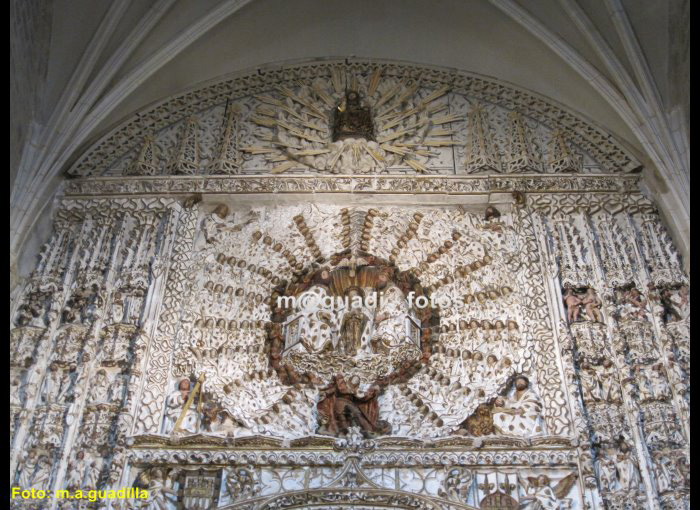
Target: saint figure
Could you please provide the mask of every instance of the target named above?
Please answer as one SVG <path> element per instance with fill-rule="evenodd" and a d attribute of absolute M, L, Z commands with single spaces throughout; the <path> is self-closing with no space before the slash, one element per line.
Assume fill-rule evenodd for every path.
<path fill-rule="evenodd" d="M 539 398 L 529 386 L 529 381 L 527 377 L 520 375 L 515 378 L 514 382 L 515 390 L 512 395 L 506 398 L 500 397 L 496 399 L 493 411 L 493 422 L 497 433 L 508 435 L 523 436 L 533 436 L 542 434 L 541 416 L 542 406 Z"/>
<path fill-rule="evenodd" d="M 187 379 L 183 379 L 179 382 L 177 390 L 168 396 L 164 429 L 165 434 L 172 434 L 176 424 L 185 406 L 190 394 L 190 381 Z M 194 434 L 197 432 L 198 418 L 194 408 L 194 401 L 187 411 L 180 425 L 180 431 Z"/>
<path fill-rule="evenodd" d="M 332 142 L 334 142 L 348 138 L 363 138 L 368 141 L 374 141 L 374 129 L 370 109 L 361 105 L 359 93 L 351 90 L 346 93 L 345 99 L 336 109 L 333 124 Z"/>
<path fill-rule="evenodd" d="M 343 317 L 341 325 L 339 342 L 337 348 L 340 353 L 350 356 L 354 356 L 359 350 L 361 346 L 363 334 L 369 319 L 363 309 L 362 302 L 363 295 L 359 288 L 353 287 L 346 292 L 346 296 L 348 300 L 348 310 Z"/>

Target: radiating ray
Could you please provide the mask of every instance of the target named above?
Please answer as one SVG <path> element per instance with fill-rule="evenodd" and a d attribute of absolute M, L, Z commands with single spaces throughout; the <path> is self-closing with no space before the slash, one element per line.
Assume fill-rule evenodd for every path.
<path fill-rule="evenodd" d="M 278 173 L 282 173 L 296 166 L 298 166 L 298 163 L 293 161 L 287 161 L 275 167 L 270 170 L 270 173 L 276 174 Z"/>
<path fill-rule="evenodd" d="M 332 97 L 325 92 L 317 83 L 312 86 L 313 90 L 318 96 L 329 108 L 333 108 L 336 106 L 336 102 L 332 98 Z"/>
<path fill-rule="evenodd" d="M 367 93 L 368 97 L 373 97 L 381 80 L 382 68 L 376 68 L 372 73 L 369 79 L 369 83 Z"/>
<path fill-rule="evenodd" d="M 331 72 L 331 82 L 336 93 L 336 94 L 341 95 L 344 93 L 344 71 L 338 67 L 334 67 Z"/>
<path fill-rule="evenodd" d="M 305 244 L 312 258 L 318 260 L 322 258 L 322 253 L 316 242 L 313 232 L 308 226 L 302 213 L 292 218 L 299 232 L 305 240 Z"/>

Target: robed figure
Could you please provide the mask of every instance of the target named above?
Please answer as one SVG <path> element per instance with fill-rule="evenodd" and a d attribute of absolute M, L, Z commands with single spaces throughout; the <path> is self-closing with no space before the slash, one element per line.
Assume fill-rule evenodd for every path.
<path fill-rule="evenodd" d="M 350 426 L 358 426 L 366 435 L 387 434 L 390 427 L 388 423 L 379 419 L 378 400 L 379 388 L 375 385 L 362 395 L 358 390 L 359 382 L 358 377 L 354 377 L 348 382 L 343 375 L 333 376 L 331 383 L 320 391 L 321 397 L 317 405 L 320 426 L 317 433 L 337 436 L 346 433 Z"/>
<path fill-rule="evenodd" d="M 342 319 L 340 330 L 339 341 L 337 348 L 340 353 L 349 356 L 355 356 L 362 346 L 362 340 L 365 329 L 369 321 L 369 316 L 365 313 L 363 303 L 363 296 L 360 290 L 356 288 L 350 288 L 346 294 L 348 301 L 348 310 L 345 314 Z"/>
<path fill-rule="evenodd" d="M 334 142 L 348 138 L 363 138 L 369 141 L 374 141 L 374 129 L 372 117 L 369 107 L 362 106 L 360 96 L 356 91 L 351 90 L 346 93 L 345 100 L 336 108 L 333 123 L 332 141 Z"/>
<path fill-rule="evenodd" d="M 527 377 L 520 375 L 514 379 L 514 391 L 508 398 L 498 397 L 492 410 L 493 422 L 496 432 L 501 434 L 525 437 L 537 436 L 543 433 L 541 422 L 542 403 L 539 398 L 531 388 Z"/>

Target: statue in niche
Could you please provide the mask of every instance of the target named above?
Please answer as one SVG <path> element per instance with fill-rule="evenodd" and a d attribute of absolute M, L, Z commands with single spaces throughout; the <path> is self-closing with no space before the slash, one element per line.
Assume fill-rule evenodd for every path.
<path fill-rule="evenodd" d="M 45 489 L 48 485 L 50 479 L 51 469 L 51 463 L 49 457 L 45 454 L 39 454 L 36 449 L 31 449 L 27 454 L 23 461 L 19 477 L 18 484 L 22 489 L 27 489 L 31 488 L 38 489 Z"/>
<path fill-rule="evenodd" d="M 357 91 L 350 90 L 346 92 L 344 101 L 337 107 L 334 113 L 332 139 L 333 143 L 348 138 L 363 138 L 368 141 L 374 141 L 374 128 L 370 108 L 361 105 L 361 98 Z"/>
<path fill-rule="evenodd" d="M 582 394 L 584 401 L 602 401 L 603 399 L 602 391 L 599 379 L 596 370 L 589 363 L 583 362 L 580 368 L 579 375 L 581 384 Z"/>
<path fill-rule="evenodd" d="M 111 315 L 112 323 L 117 324 L 122 323 L 124 319 L 124 313 L 125 309 L 124 304 L 124 297 L 120 291 L 116 291 L 113 296 L 112 300 Z"/>
<path fill-rule="evenodd" d="M 66 399 L 70 385 L 70 377 L 64 377 L 64 372 L 56 363 L 52 363 L 49 368 L 44 381 L 43 394 L 43 401 L 46 403 L 54 403 L 59 404 L 63 403 Z"/>
<path fill-rule="evenodd" d="M 96 373 L 91 386 L 91 391 L 89 397 L 90 402 L 95 403 L 109 402 L 109 388 L 110 382 L 109 377 L 104 369 L 99 369 Z"/>
<path fill-rule="evenodd" d="M 602 306 L 602 302 L 593 288 L 588 288 L 581 301 L 581 304 L 584 308 L 587 319 L 594 322 L 603 323 L 603 317 L 600 308 Z"/>
<path fill-rule="evenodd" d="M 343 317 L 340 329 L 340 335 L 338 343 L 337 350 L 345 355 L 354 356 L 361 349 L 363 333 L 370 319 L 364 310 L 364 297 L 361 289 L 356 287 L 352 287 L 347 290 L 345 295 L 348 300 L 348 310 Z"/>
<path fill-rule="evenodd" d="M 659 292 L 658 297 L 662 308 L 661 317 L 664 323 L 675 322 L 681 320 L 681 316 L 676 309 L 671 299 L 671 289 L 664 289 Z"/>
<path fill-rule="evenodd" d="M 385 421 L 379 419 L 377 398 L 380 391 L 379 386 L 373 385 L 363 395 L 359 390 L 359 379 L 356 375 L 350 381 L 346 381 L 342 373 L 333 378 L 330 385 L 320 390 L 321 397 L 317 405 L 320 425 L 318 429 L 318 434 L 337 436 L 345 434 L 351 426 L 358 426 L 364 434 L 371 437 L 390 432 L 390 425 Z"/>
<path fill-rule="evenodd" d="M 541 414 L 542 406 L 540 399 L 530 387 L 529 378 L 519 374 L 513 381 L 514 390 L 509 397 L 498 397 L 495 401 L 492 411 L 494 427 L 497 433 L 509 435 L 524 436 L 533 436 L 542 434 Z"/>
<path fill-rule="evenodd" d="M 578 292 L 568 287 L 564 290 L 563 299 L 567 312 L 568 323 L 572 324 L 581 320 L 586 320 L 594 322 L 603 323 L 603 317 L 600 309 L 602 302 L 593 288 L 581 289 Z M 580 316 L 583 310 L 585 319 Z"/>
<path fill-rule="evenodd" d="M 662 363 L 658 363 L 652 366 L 652 369 L 649 375 L 653 393 L 655 398 L 659 400 L 664 400 L 671 397 L 671 389 L 669 384 L 669 380 Z"/>
<path fill-rule="evenodd" d="M 686 284 L 678 288 L 665 288 L 660 291 L 659 297 L 662 308 L 662 320 L 666 323 L 681 321 L 688 316 L 689 310 L 689 289 Z"/>
<path fill-rule="evenodd" d="M 52 466 L 51 465 L 51 461 L 48 455 L 42 455 L 38 457 L 36 469 L 32 478 L 31 484 L 25 487 L 32 487 L 36 489 L 47 489 L 49 486 Z"/>
<path fill-rule="evenodd" d="M 668 491 L 672 491 L 677 488 L 687 486 L 688 483 L 684 475 L 682 458 L 674 460 L 669 451 L 664 451 L 655 457 L 654 471 L 657 482 L 659 493 L 663 493 Z"/>
<path fill-rule="evenodd" d="M 622 443 L 619 448 L 614 460 L 616 468 L 619 486 L 620 489 L 626 491 L 635 491 L 639 488 L 640 482 L 640 477 L 634 456 L 628 445 L 626 443 Z"/>
<path fill-rule="evenodd" d="M 646 401 L 654 399 L 654 395 L 651 382 L 649 378 L 645 369 L 640 366 L 636 366 L 633 370 L 636 380 L 637 387 L 639 392 L 639 401 Z"/>
<path fill-rule="evenodd" d="M 673 354 L 669 354 L 667 358 L 667 365 L 670 372 L 675 376 L 671 380 L 675 380 L 673 383 L 673 387 L 680 396 L 687 399 L 686 392 L 688 391 L 688 387 L 686 381 L 687 375 L 681 366 L 674 358 Z"/>
<path fill-rule="evenodd" d="M 73 293 L 64 306 L 62 313 L 62 319 L 64 323 L 79 323 L 86 324 L 94 318 L 95 312 L 102 306 L 102 298 L 100 295 L 100 288 L 96 283 L 87 288 L 80 288 Z"/>
<path fill-rule="evenodd" d="M 70 490 L 75 490 L 81 488 L 86 464 L 84 450 L 79 450 L 76 454 L 74 459 L 69 462 L 66 475 L 65 487 Z"/>
<path fill-rule="evenodd" d="M 177 422 L 187 403 L 190 395 L 190 379 L 184 378 L 178 382 L 177 390 L 171 393 L 168 397 L 166 403 L 166 413 L 163 433 L 169 435 L 173 433 Z M 198 428 L 199 418 L 194 408 L 191 404 L 185 414 L 179 428 L 178 432 L 195 434 Z"/>
<path fill-rule="evenodd" d="M 536 477 L 527 477 L 527 480 L 521 480 L 521 484 L 525 489 L 525 495 L 520 501 L 519 509 L 524 510 L 558 510 L 562 508 L 562 499 L 569 493 L 575 482 L 576 478 L 576 474 L 572 473 L 561 479 L 554 487 L 551 487 L 552 480 L 546 475 L 540 475 Z"/>
<path fill-rule="evenodd" d="M 603 491 L 608 492 L 615 492 L 619 488 L 617 471 L 614 460 L 608 455 L 601 452 L 598 457 L 596 465 L 599 479 L 600 479 Z"/>
<path fill-rule="evenodd" d="M 658 491 L 661 494 L 669 491 L 673 489 L 674 482 L 677 482 L 672 475 L 670 468 L 672 465 L 667 457 L 663 456 L 657 457 L 653 467 Z"/>
<path fill-rule="evenodd" d="M 610 359 L 605 359 L 602 365 L 602 369 L 599 374 L 599 378 L 602 391 L 603 400 L 604 400 L 610 403 L 622 403 L 622 395 L 620 386 L 618 380 L 618 372 L 613 363 Z"/>
<path fill-rule="evenodd" d="M 38 454 L 36 450 L 32 449 L 27 452 L 22 460 L 19 472 L 18 485 L 24 489 L 31 487 L 34 472 L 37 466 Z"/>
<path fill-rule="evenodd" d="M 33 291 L 26 295 L 25 300 L 19 308 L 17 316 L 14 323 L 19 326 L 26 326 L 45 327 L 46 323 L 45 313 L 47 300 L 51 297 L 49 293 L 37 291 Z"/>
<path fill-rule="evenodd" d="M 137 287 L 126 288 L 128 292 L 124 299 L 125 316 L 124 321 L 129 324 L 138 325 L 140 322 L 145 293 L 145 289 Z"/>
<path fill-rule="evenodd" d="M 678 290 L 676 294 L 672 297 L 672 301 L 676 306 L 679 312 L 682 317 L 687 317 L 689 312 L 689 287 L 686 285 L 682 285 Z"/>
<path fill-rule="evenodd" d="M 25 386 L 22 382 L 22 378 L 20 374 L 15 373 L 11 371 L 10 398 L 10 406 L 21 406 L 22 402 L 21 393 Z"/>
<path fill-rule="evenodd" d="M 633 286 L 629 289 L 620 291 L 621 313 L 621 320 L 644 320 L 647 318 L 646 309 L 646 302 L 637 288 Z"/>
<path fill-rule="evenodd" d="M 563 295 L 563 299 L 565 306 L 567 310 L 567 317 L 569 325 L 575 323 L 573 322 L 578 322 L 581 311 L 582 303 L 582 299 L 578 297 L 572 288 L 566 288 Z"/>
<path fill-rule="evenodd" d="M 69 463 L 67 473 L 66 488 L 73 490 L 82 488 L 91 489 L 95 489 L 99 481 L 99 477 L 100 469 L 97 462 L 90 455 L 86 455 L 84 450 L 79 450 L 76 454 L 74 460 Z"/>

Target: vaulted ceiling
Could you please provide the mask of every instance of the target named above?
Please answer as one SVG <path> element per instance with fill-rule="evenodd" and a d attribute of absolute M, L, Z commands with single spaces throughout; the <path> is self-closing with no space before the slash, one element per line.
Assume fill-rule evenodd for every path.
<path fill-rule="evenodd" d="M 13 0 L 11 14 L 11 256 L 15 259 L 41 240 L 40 219 L 49 216 L 46 206 L 59 189 L 68 167 L 91 145 L 126 118 L 157 101 L 224 76 L 262 68 L 331 57 L 383 59 L 452 68 L 486 75 L 551 98 L 605 128 L 630 149 L 644 165 L 645 182 L 658 203 L 685 259 L 689 253 L 689 151 L 688 144 L 689 100 L 689 2 L 685 0 L 536 0 L 180 0 Z"/>

